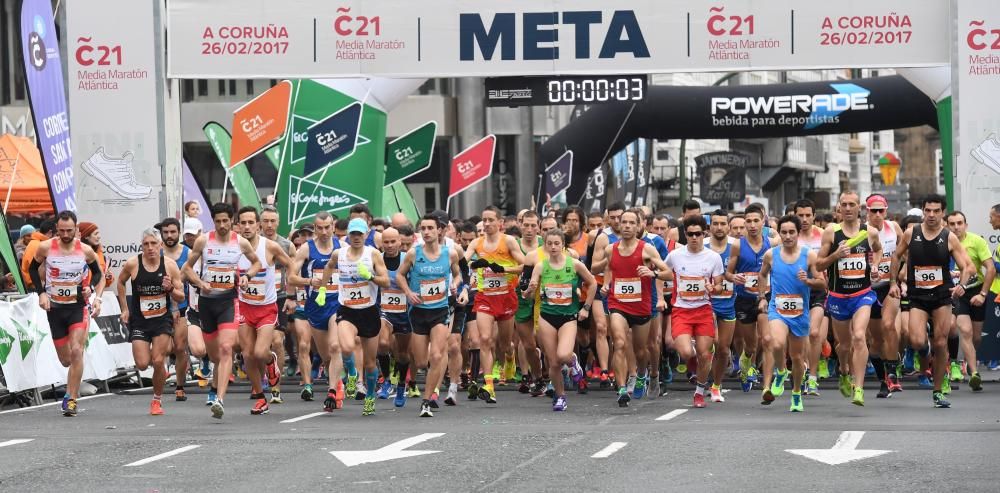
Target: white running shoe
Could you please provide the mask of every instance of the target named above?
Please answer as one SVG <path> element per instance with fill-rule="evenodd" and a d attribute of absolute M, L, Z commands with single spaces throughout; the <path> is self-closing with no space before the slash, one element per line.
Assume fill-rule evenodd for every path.
<path fill-rule="evenodd" d="M 1000 174 L 1000 141 L 997 140 L 996 134 L 992 134 L 977 146 L 971 150 L 971 154 L 976 160 L 992 169 L 996 173 Z"/>
<path fill-rule="evenodd" d="M 92 156 L 82 163 L 83 169 L 89 174 L 103 183 L 116 193 L 123 198 L 135 200 L 148 198 L 152 191 L 152 187 L 145 185 L 137 184 L 132 163 L 134 155 L 130 152 L 126 152 L 120 157 L 110 157 L 106 155 L 103 146 L 96 150 Z"/>

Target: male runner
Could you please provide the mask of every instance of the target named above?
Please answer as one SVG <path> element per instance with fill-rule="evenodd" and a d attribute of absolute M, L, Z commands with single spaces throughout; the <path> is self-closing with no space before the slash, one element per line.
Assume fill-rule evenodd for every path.
<path fill-rule="evenodd" d="M 381 233 L 375 229 L 370 227 L 372 220 L 371 212 L 366 204 L 356 204 L 350 208 L 348 220 L 352 220 L 358 218 L 362 219 L 365 223 L 369 230 L 365 237 L 364 244 L 377 249 L 382 249 L 382 242 Z"/>
<path fill-rule="evenodd" d="M 714 343 L 715 349 L 712 368 L 712 378 L 713 382 L 710 392 L 712 402 L 725 402 L 721 387 L 726 369 L 732 358 L 730 347 L 733 340 L 736 319 L 734 289 L 734 284 L 723 277 L 719 290 L 711 295 L 711 303 L 715 317 L 717 331 Z M 712 212 L 710 216 L 710 237 L 705 240 L 706 246 L 720 256 L 723 264 L 723 269 L 727 269 L 731 259 L 731 245 L 735 242 L 728 236 L 729 230 L 729 217 L 726 211 L 719 209 Z"/>
<path fill-rule="evenodd" d="M 868 330 L 872 337 L 872 347 L 870 351 L 870 359 L 880 382 L 879 398 L 891 397 L 892 393 L 901 391 L 902 387 L 896 374 L 896 368 L 899 363 L 899 334 L 896 328 L 896 317 L 899 312 L 899 299 L 888 297 L 889 283 L 889 271 L 892 255 L 902 231 L 898 224 L 887 219 L 888 213 L 888 203 L 886 198 L 879 194 L 872 194 L 866 199 L 868 227 L 878 232 L 883 254 L 878 260 L 877 269 L 872 270 L 876 277 L 872 282 L 872 289 L 878 297 L 878 302 L 872 305 Z"/>
<path fill-rule="evenodd" d="M 591 321 L 594 332 L 593 338 L 595 342 L 598 366 L 593 371 L 598 374 L 601 389 L 610 386 L 609 369 L 610 346 L 608 340 L 608 321 L 604 294 L 600 291 L 604 284 L 604 274 L 608 261 L 605 254 L 608 246 L 618 241 L 619 237 L 619 221 L 625 209 L 624 204 L 617 202 L 609 205 L 606 211 L 607 219 L 605 228 L 597 230 L 593 244 L 593 249 L 589 250 L 587 256 L 591 258 L 591 271 L 594 275 L 598 286 L 598 290 L 591 313 Z"/>
<path fill-rule="evenodd" d="M 618 403 L 620 407 L 628 407 L 630 399 L 627 382 L 629 377 L 628 351 L 633 351 L 636 368 L 644 372 L 640 377 L 644 378 L 649 363 L 648 334 L 653 306 L 653 277 L 664 281 L 672 275 L 653 245 L 640 239 L 640 216 L 635 210 L 629 210 L 620 215 L 618 222 L 621 229 L 621 239 L 604 248 L 605 265 L 604 270 L 605 283 L 602 289 L 607 297 L 612 337 L 614 341 L 613 363 L 618 391 Z M 649 265 L 656 267 L 651 271 Z"/>
<path fill-rule="evenodd" d="M 877 296 L 871 289 L 872 270 L 868 259 L 880 259 L 882 248 L 878 230 L 868 228 L 860 223 L 860 198 L 856 192 L 846 191 L 840 195 L 838 206 L 842 220 L 827 227 L 824 232 L 816 270 L 827 270 L 828 292 L 827 309 L 831 317 L 837 346 L 837 354 L 840 367 L 840 391 L 845 398 L 852 398 L 852 404 L 864 406 L 864 390 L 863 386 L 869 354 L 866 335 L 871 312 L 871 306 L 877 302 Z"/>
<path fill-rule="evenodd" d="M 829 375 L 826 360 L 821 358 L 823 347 L 827 342 L 829 323 L 825 308 L 827 296 L 825 286 L 821 289 L 810 290 L 809 297 L 809 324 L 810 330 L 807 349 L 807 368 L 809 372 L 805 391 L 806 395 L 819 396 L 818 378 L 825 378 Z M 801 222 L 801 229 L 798 242 L 800 246 L 819 253 L 822 242 L 823 229 L 815 225 L 815 205 L 810 199 L 801 199 L 794 204 L 794 212 Z"/>
<path fill-rule="evenodd" d="M 522 297 L 521 289 L 515 289 L 518 300 L 518 306 L 515 316 L 516 339 L 522 347 L 529 367 L 527 376 L 523 378 L 518 392 L 525 393 L 529 392 L 533 378 L 537 380 L 542 379 L 540 356 L 536 350 L 537 344 L 535 338 L 536 323 L 535 314 L 535 299 Z M 526 255 L 541 248 L 542 242 L 542 237 L 538 236 L 539 226 L 539 218 L 535 212 L 530 210 L 523 213 L 519 219 L 518 226 L 521 232 L 521 236 L 518 242 L 522 255 Z M 505 379 L 513 377 L 514 371 L 514 353 L 506 360 L 503 370 Z M 513 351 L 517 353 L 517 343 Z"/>
<path fill-rule="evenodd" d="M 524 262 L 517 240 L 513 237 L 500 232 L 501 218 L 499 210 L 494 206 L 488 206 L 482 213 L 485 235 L 473 241 L 465 255 L 470 267 L 476 269 L 479 286 L 476 307 L 481 363 L 488 374 L 484 376 L 485 384 L 478 395 L 488 403 L 496 403 L 494 381 L 497 377 L 493 372 L 494 348 L 498 342 L 500 348 L 510 347 L 514 329 L 513 317 L 517 307 L 517 299 L 514 290 L 514 285 Z M 472 261 L 473 254 L 478 257 L 476 261 Z M 411 308 L 411 323 L 414 322 Z"/>
<path fill-rule="evenodd" d="M 395 390 L 394 406 L 399 407 L 405 406 L 406 400 L 406 377 L 410 366 L 409 347 L 412 330 L 407 312 L 408 306 L 405 294 L 399 284 L 400 280 L 396 275 L 402 260 L 400 237 L 398 230 L 391 227 L 383 230 L 382 239 L 384 252 L 383 259 L 389 280 L 389 285 L 381 290 L 380 299 L 382 324 L 392 332 L 394 343 L 392 351 L 395 362 L 395 369 L 400 377 Z M 386 379 L 390 378 L 385 374 Z"/>
<path fill-rule="evenodd" d="M 201 325 L 209 355 L 216 368 L 213 374 L 214 384 L 211 391 L 217 396 L 211 406 L 212 416 L 220 420 L 224 414 L 224 400 L 232 371 L 233 347 L 236 343 L 239 320 L 239 306 L 237 298 L 237 287 L 244 289 L 261 268 L 261 264 L 249 242 L 234 231 L 232 223 L 234 212 L 230 204 L 218 203 L 210 207 L 215 229 L 206 235 L 198 236 L 181 271 L 192 287 L 199 291 L 198 304 Z M 237 277 L 238 265 L 241 253 L 251 262 L 248 269 Z M 200 263 L 201 268 L 200 275 L 195 273 L 194 266 Z"/>
<path fill-rule="evenodd" d="M 985 317 L 985 302 L 989 293 L 989 288 L 996 277 L 996 269 L 991 259 L 988 244 L 982 236 L 967 231 L 966 216 L 960 211 L 954 211 L 947 215 L 947 224 L 952 233 L 957 236 L 969 257 L 976 272 L 970 278 L 964 295 L 954 300 L 953 313 L 956 317 L 956 324 L 959 330 L 961 339 L 961 349 L 967 363 L 971 389 L 975 392 L 982 392 L 982 379 L 978 371 L 977 350 L 982 338 L 982 330 Z"/>
<path fill-rule="evenodd" d="M 64 416 L 75 416 L 77 412 L 77 401 L 83 373 L 84 355 L 90 316 L 88 305 L 92 307 L 92 316 L 99 316 L 105 284 L 96 253 L 88 246 L 77 239 L 77 216 L 71 211 L 62 211 L 57 216 L 55 232 L 56 238 L 39 243 L 29 264 L 28 272 L 39 299 L 39 305 L 46 313 L 52 337 L 60 363 L 68 369 L 66 390 L 61 407 Z M 44 283 L 39 273 L 39 268 L 45 265 L 45 276 Z M 88 269 L 90 274 L 90 284 L 84 284 L 83 280 Z M 88 301 L 92 292 L 94 296 L 93 301 Z"/>
<path fill-rule="evenodd" d="M 296 296 L 289 296 L 289 291 L 286 287 L 290 265 L 290 259 L 296 254 L 296 249 L 290 241 L 277 233 L 279 222 L 279 215 L 277 209 L 273 206 L 263 206 L 260 216 L 261 231 L 264 237 L 273 242 L 277 243 L 289 259 L 288 265 L 277 261 L 275 273 L 275 282 L 277 298 L 276 304 L 278 311 L 278 322 L 274 330 L 271 346 L 272 351 L 277 355 L 277 360 L 280 368 L 285 363 L 285 348 L 290 315 L 297 309 Z M 270 403 L 282 403 L 279 386 L 272 386 Z M 293 356 L 290 366 L 295 365 L 296 361 Z M 293 348 L 290 344 L 289 351 L 294 355 Z M 293 371 L 289 376 L 295 375 Z M 291 287 L 292 292 L 296 289 Z"/>
<path fill-rule="evenodd" d="M 407 253 L 397 271 L 397 282 L 410 304 L 409 315 L 413 331 L 410 349 L 417 368 L 428 369 L 419 417 L 433 417 L 431 398 L 442 379 L 447 366 L 447 339 L 449 332 L 450 313 L 448 294 L 452 291 L 458 292 L 457 303 L 463 306 L 467 301 L 467 291 L 461 288 L 461 274 L 459 267 L 459 254 L 457 250 L 439 242 L 448 223 L 439 221 L 438 216 L 429 213 L 421 219 L 419 226 L 423 243 Z M 492 217 L 487 223 L 489 230 L 496 231 L 499 215 L 496 211 L 486 210 Z M 490 397 L 495 398 L 491 377 L 487 377 L 487 387 Z M 497 240 L 512 243 L 514 238 L 506 237 Z M 513 304 L 508 302 L 506 308 L 513 312 Z M 487 284 L 488 288 L 496 289 L 495 285 Z"/>
<path fill-rule="evenodd" d="M 712 357 L 712 344 L 717 339 L 710 296 L 720 294 L 724 272 L 722 257 L 715 251 L 704 247 L 706 223 L 702 215 L 688 215 L 682 222 L 687 248 L 678 248 L 669 253 L 665 267 L 672 269 L 675 282 L 671 329 L 675 347 L 682 360 L 687 361 L 697 354 L 696 389 L 692 399 L 695 408 L 705 408 L 704 398 Z"/>
<path fill-rule="evenodd" d="M 184 389 L 186 381 L 189 362 L 188 350 L 189 344 L 189 336 L 187 312 L 189 307 L 188 296 L 188 288 L 180 275 L 175 278 L 182 282 L 184 298 L 174 303 L 170 303 L 171 312 L 173 317 L 173 353 L 176 360 L 176 376 L 175 401 L 186 401 L 187 397 Z M 168 216 L 155 227 L 160 231 L 163 255 L 173 260 L 178 269 L 186 263 L 190 249 L 180 241 L 181 225 L 177 219 Z M 205 345 L 199 328 L 195 342 L 190 343 L 192 353 L 199 359 L 206 356 Z M 204 375 L 208 368 L 198 370 Z"/>
<path fill-rule="evenodd" d="M 923 223 L 907 230 L 902 236 L 893 258 L 890 271 L 891 276 L 890 295 L 897 299 L 901 294 L 897 280 L 901 262 L 905 254 L 908 285 L 907 295 L 910 303 L 909 318 L 909 335 L 911 345 L 914 349 L 926 346 L 927 322 L 931 324 L 933 362 L 932 366 L 934 390 L 932 396 L 935 407 L 947 409 L 951 405 L 942 392 L 942 384 L 948 369 L 948 357 L 947 338 L 951 328 L 951 299 L 964 296 L 966 286 L 975 270 L 958 237 L 945 228 L 942 219 L 945 213 L 946 199 L 939 195 L 930 195 L 922 200 Z M 949 263 L 953 259 L 961 271 L 957 286 L 949 274 Z"/>
<path fill-rule="evenodd" d="M 118 277 L 117 290 L 121 313 L 121 322 L 129 326 L 132 351 L 136 368 L 145 371 L 152 363 L 153 371 L 153 398 L 150 405 L 150 415 L 164 415 L 161 399 L 166 378 L 165 357 L 170 345 L 173 331 L 176 326 L 170 306 L 185 301 L 181 272 L 176 263 L 161 250 L 161 237 L 158 229 L 150 228 L 141 233 L 142 254 L 127 260 Z M 126 283 L 131 285 L 132 298 L 126 297 Z M 178 384 L 179 396 L 183 395 L 182 385 Z M 178 359 L 178 382 L 180 378 L 180 359 Z"/>
<path fill-rule="evenodd" d="M 381 254 L 373 247 L 368 245 L 369 229 L 364 219 L 355 216 L 348 224 L 348 244 L 334 251 L 330 260 L 324 268 L 321 285 L 327 285 L 335 270 L 339 276 L 339 296 L 340 306 L 337 312 L 337 331 L 345 368 L 348 374 L 347 395 L 354 395 L 357 389 L 358 375 L 354 361 L 355 339 L 360 338 L 363 350 L 363 363 L 365 387 L 368 391 L 365 395 L 362 415 L 367 416 L 374 415 L 378 374 L 376 358 L 381 326 L 379 308 L 375 305 L 379 287 L 389 287 L 389 278 Z M 325 301 L 325 288 L 321 287 L 318 304 L 323 305 Z"/>
<path fill-rule="evenodd" d="M 697 201 L 691 200 L 687 200 L 682 205 L 682 215 L 681 220 L 685 219 L 692 216 L 701 216 L 701 206 Z M 668 235 L 668 239 L 673 240 L 682 245 L 687 245 L 687 239 L 681 231 L 682 225 L 677 228 L 672 229 Z"/>
<path fill-rule="evenodd" d="M 334 219 L 328 212 L 320 211 L 314 218 L 314 237 L 301 246 L 294 257 L 289 278 L 290 283 L 307 289 L 307 297 L 304 312 L 306 324 L 296 324 L 299 356 L 299 365 L 304 384 L 300 398 L 310 402 L 313 398 L 309 339 L 314 340 L 323 365 L 328 365 L 329 388 L 324 403 L 324 411 L 329 412 L 342 407 L 344 396 L 340 375 L 343 364 L 338 334 L 329 335 L 330 327 L 336 329 L 336 311 L 339 307 L 338 284 L 340 276 L 332 276 L 325 286 L 322 278 L 325 267 L 330 260 L 334 251 L 342 247 L 339 239 L 334 237 Z M 317 301 L 320 287 L 325 287 L 325 302 L 321 305 Z M 302 325 L 311 326 L 311 333 L 306 331 Z"/>
<path fill-rule="evenodd" d="M 795 215 L 786 215 L 779 219 L 777 226 L 782 245 L 769 249 L 764 255 L 760 272 L 760 289 L 763 294 L 759 302 L 759 309 L 767 312 L 769 321 L 763 350 L 771 352 L 772 358 L 764 358 L 762 403 L 768 405 L 773 402 L 775 394 L 783 394 L 783 389 L 776 391 L 777 379 L 773 378 L 774 361 L 785 361 L 786 347 L 792 360 L 792 390 L 790 412 L 800 412 L 804 411 L 801 392 L 805 371 L 806 357 L 805 353 L 810 332 L 810 316 L 807 312 L 811 290 L 821 290 L 825 282 L 816 268 L 817 252 L 799 244 L 803 222 Z"/>
<path fill-rule="evenodd" d="M 251 410 L 252 416 L 269 413 L 268 401 L 264 396 L 261 380 L 263 372 L 272 390 L 279 385 L 283 363 L 271 349 L 278 318 L 276 264 L 291 265 L 291 258 L 279 244 L 259 235 L 260 219 L 256 208 L 250 206 L 239 209 L 237 216 L 241 233 L 256 253 L 261 268 L 239 292 L 239 341 L 251 386 L 251 398 L 256 400 Z M 250 267 L 251 261 L 242 255 L 238 264 L 239 271 L 244 274 Z"/>
<path fill-rule="evenodd" d="M 772 246 L 769 236 L 763 235 L 764 222 L 766 218 L 763 207 L 758 204 L 751 204 L 745 208 L 744 216 L 746 232 L 730 249 L 730 260 L 727 267 L 726 279 L 734 284 L 736 323 L 736 337 L 741 340 L 743 351 L 740 357 L 740 379 L 743 392 L 749 392 L 758 377 L 756 366 L 756 353 L 758 342 L 758 328 L 767 326 L 766 315 L 758 310 L 759 274 L 763 256 Z M 787 373 L 783 358 L 779 365 L 778 379 L 782 390 Z M 764 359 L 769 358 L 769 353 L 765 352 Z"/>

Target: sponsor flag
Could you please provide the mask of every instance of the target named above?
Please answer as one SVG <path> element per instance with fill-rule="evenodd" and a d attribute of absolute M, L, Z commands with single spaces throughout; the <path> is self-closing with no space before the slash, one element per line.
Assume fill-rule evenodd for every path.
<path fill-rule="evenodd" d="M 15 282 L 15 285 L 19 293 L 24 294 L 25 289 L 20 268 L 10 235 L 9 229 L 4 214 L 0 211 L 0 258 L 5 266 L 7 266 Z"/>
<path fill-rule="evenodd" d="M 646 205 L 652 161 L 653 141 L 649 139 L 638 139 L 638 149 L 636 155 L 637 163 L 636 167 L 635 194 L 635 206 L 640 207 Z"/>
<path fill-rule="evenodd" d="M 311 175 L 337 163 L 353 154 L 356 148 L 361 123 L 362 107 L 361 102 L 355 102 L 323 120 L 312 125 L 308 128 L 305 165 L 305 175 Z"/>
<path fill-rule="evenodd" d="M 702 154 L 695 157 L 699 179 L 701 199 L 711 204 L 718 204 L 722 205 L 740 203 L 746 198 L 746 169 L 749 164 L 749 156 L 740 152 L 720 151 Z"/>
<path fill-rule="evenodd" d="M 286 80 L 279 83 L 262 94 L 236 110 L 233 116 L 232 128 L 234 132 L 229 163 L 230 167 L 242 162 L 263 150 L 269 147 L 284 135 L 287 127 L 292 86 L 291 82 Z"/>
<path fill-rule="evenodd" d="M 451 198 L 490 176 L 492 172 L 496 143 L 496 137 L 490 134 L 456 155 L 452 160 L 449 187 L 448 202 L 449 206 Z"/>
<path fill-rule="evenodd" d="M 259 209 L 261 204 L 257 188 L 245 162 L 240 162 L 233 166 L 227 166 L 231 158 L 230 154 L 232 142 L 231 136 L 222 125 L 216 122 L 209 122 L 202 128 L 205 134 L 219 160 L 220 164 L 226 172 L 241 205 L 254 207 Z M 205 223 L 206 227 L 210 223 Z"/>
<path fill-rule="evenodd" d="M 182 159 L 183 200 L 184 204 L 190 201 L 194 201 L 199 203 L 201 211 L 198 218 L 207 229 L 212 223 L 212 218 L 209 211 L 211 203 L 202 186 L 192 172 L 186 160 Z"/>
<path fill-rule="evenodd" d="M 545 169 L 542 179 L 541 195 L 537 201 L 539 211 L 545 213 L 544 206 L 548 200 L 555 201 L 558 195 L 569 188 L 572 176 L 573 151 L 567 149 L 562 155 L 549 165 Z"/>
<path fill-rule="evenodd" d="M 430 167 L 432 161 L 434 145 L 436 136 L 437 122 L 430 121 L 412 130 L 389 143 L 386 155 L 385 186 L 389 186 L 417 174 Z"/>
<path fill-rule="evenodd" d="M 21 5 L 20 20 L 20 29 L 24 69 L 32 115 L 36 131 L 37 143 L 40 150 L 53 204 L 57 212 L 77 209 L 70 141 L 70 129 L 65 88 L 56 29 L 53 22 L 52 5 L 49 0 L 24 0 Z"/>
<path fill-rule="evenodd" d="M 411 194 L 405 184 L 401 182 L 398 182 L 385 187 L 383 194 L 383 215 L 389 217 L 393 214 L 399 212 L 403 212 L 411 224 L 418 224 L 421 215 Z"/>
<path fill-rule="evenodd" d="M 358 203 L 367 203 L 375 216 L 381 216 L 384 168 L 374 163 L 385 163 L 385 149 L 386 113 L 370 105 L 363 105 L 359 135 L 354 152 L 340 161 L 334 166 L 313 175 L 307 175 L 305 169 L 309 127 L 357 102 L 354 98 L 314 80 L 296 80 L 293 84 L 291 111 L 291 128 L 282 141 L 278 179 L 275 195 L 282 222 L 279 226 L 279 234 L 287 235 L 292 228 L 311 221 L 318 211 L 327 211 L 346 217 L 346 208 Z"/>

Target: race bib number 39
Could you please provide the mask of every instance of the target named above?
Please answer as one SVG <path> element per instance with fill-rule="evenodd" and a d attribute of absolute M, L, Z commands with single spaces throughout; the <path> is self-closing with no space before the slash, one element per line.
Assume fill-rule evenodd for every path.
<path fill-rule="evenodd" d="M 642 296 L 642 284 L 640 278 L 622 278 L 620 279 L 614 279 L 614 289 L 613 293 L 616 299 L 621 302 L 637 302 L 641 300 Z"/>
<path fill-rule="evenodd" d="M 939 266 L 914 266 L 914 283 L 916 288 L 923 289 L 931 289 L 942 285 L 944 280 L 943 269 Z"/>
<path fill-rule="evenodd" d="M 484 293 L 489 296 L 504 295 L 509 293 L 507 278 L 505 274 L 496 274 L 486 273 L 483 278 Z"/>
<path fill-rule="evenodd" d="M 838 272 L 841 278 L 846 279 L 861 279 L 865 277 L 867 268 L 867 258 L 865 253 L 852 253 L 847 256 L 838 260 L 837 265 Z"/>

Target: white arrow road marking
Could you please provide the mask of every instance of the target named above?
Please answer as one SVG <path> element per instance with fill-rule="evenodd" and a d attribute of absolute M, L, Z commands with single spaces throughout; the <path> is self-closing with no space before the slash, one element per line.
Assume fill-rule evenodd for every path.
<path fill-rule="evenodd" d="M 362 464 L 378 462 L 441 452 L 437 450 L 404 450 L 407 448 L 431 439 L 443 436 L 445 433 L 425 433 L 387 445 L 379 449 L 362 451 L 331 451 L 330 453 L 342 462 L 345 466 L 350 467 Z"/>
<path fill-rule="evenodd" d="M 671 411 L 664 415 L 657 418 L 656 417 L 656 421 L 666 421 L 670 420 L 687 412 L 689 409 L 676 409 Z"/>
<path fill-rule="evenodd" d="M 610 456 L 627 445 L 627 442 L 613 442 L 600 451 L 592 455 L 591 458 L 606 458 Z"/>
<path fill-rule="evenodd" d="M 308 419 L 325 414 L 328 414 L 324 411 L 319 411 L 321 412 L 316 412 L 301 416 L 280 421 L 280 423 L 284 424 L 289 423 L 293 423 L 301 421 Z"/>
<path fill-rule="evenodd" d="M 123 467 L 131 467 L 140 466 L 159 460 L 183 453 L 200 447 L 200 445 L 189 445 L 141 460 L 126 465 Z"/>
<path fill-rule="evenodd" d="M 831 449 L 788 449 L 784 451 L 831 465 L 837 465 L 852 461 L 870 458 L 893 452 L 892 450 L 874 450 L 856 449 L 865 432 L 861 431 L 843 431 Z"/>
<path fill-rule="evenodd" d="M 0 442 L 0 448 L 13 445 L 16 445 L 29 442 L 35 440 L 33 439 L 11 439 L 13 440 L 3 441 L 5 442 Z"/>

